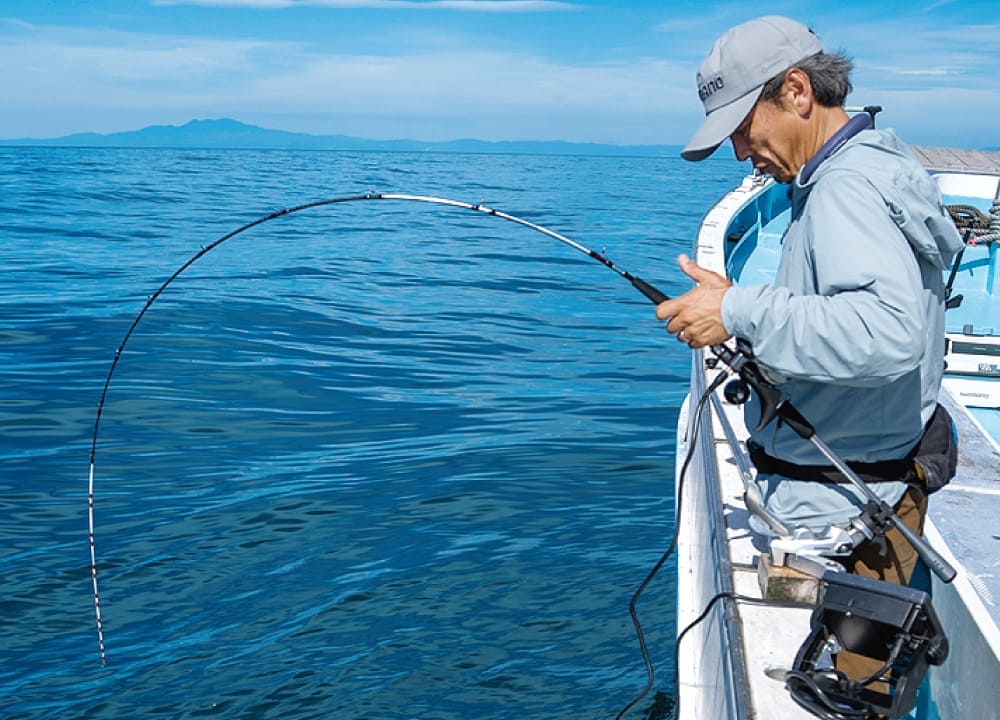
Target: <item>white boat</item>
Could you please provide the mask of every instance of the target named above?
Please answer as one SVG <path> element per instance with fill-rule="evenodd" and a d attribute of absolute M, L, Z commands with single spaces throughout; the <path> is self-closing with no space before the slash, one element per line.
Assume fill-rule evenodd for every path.
<path fill-rule="evenodd" d="M 715 599 L 705 619 L 689 628 L 679 645 L 677 667 L 678 718 L 795 720 L 817 717 L 792 699 L 784 677 L 810 632 L 812 609 L 763 599 L 759 571 L 768 541 L 754 533 L 747 521 L 755 498 L 744 493 L 754 470 L 746 451 L 743 407 L 727 404 L 717 390 L 702 413 L 695 412 L 697 401 L 720 370 L 707 368 L 714 354 L 706 349 L 693 352 L 690 393 L 678 423 L 678 476 L 688 449 L 693 453 L 679 502 L 678 587 L 678 634 L 691 625 Z M 918 720 L 982 720 L 1000 716 L 1000 479 L 1000 238 L 968 244 L 954 275 L 952 297 L 963 296 L 960 306 L 947 310 L 948 365 L 940 399 L 954 417 L 960 440 L 959 470 L 950 484 L 931 496 L 924 537 L 958 572 L 950 585 L 931 575 L 928 592 L 951 649 L 943 664 L 929 668 L 909 716 Z M 705 216 L 698 235 L 694 259 L 702 266 L 729 276 L 737 284 L 767 283 L 775 272 L 783 233 L 790 215 L 787 187 L 751 175 L 719 201 Z M 914 148 L 937 180 L 947 205 L 973 206 L 965 215 L 993 217 L 994 231 L 1000 231 L 1000 154 Z M 760 599 L 753 603 L 733 596 Z"/>

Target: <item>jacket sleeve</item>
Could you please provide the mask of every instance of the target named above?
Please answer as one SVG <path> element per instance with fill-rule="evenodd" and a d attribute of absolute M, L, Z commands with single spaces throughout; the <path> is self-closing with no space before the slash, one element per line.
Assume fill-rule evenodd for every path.
<path fill-rule="evenodd" d="M 724 297 L 722 309 L 724 326 L 732 333 L 749 341 L 761 362 L 791 378 L 864 387 L 899 378 L 919 366 L 926 336 L 927 290 L 923 288 L 915 253 L 888 213 L 881 195 L 857 172 L 837 172 L 825 174 L 810 191 L 806 211 L 794 222 L 798 224 L 785 240 L 805 245 L 784 248 L 782 262 L 795 263 L 784 271 L 802 277 L 815 288 L 815 294 L 794 293 L 786 287 L 757 286 L 731 288 Z"/>

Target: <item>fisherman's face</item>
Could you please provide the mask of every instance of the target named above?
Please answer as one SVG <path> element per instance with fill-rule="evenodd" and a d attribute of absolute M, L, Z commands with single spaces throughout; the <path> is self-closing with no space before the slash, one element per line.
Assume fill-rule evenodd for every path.
<path fill-rule="evenodd" d="M 786 108 L 780 99 L 778 103 L 765 100 L 758 101 L 741 124 L 730 136 L 736 158 L 741 161 L 750 159 L 755 169 L 766 175 L 773 176 L 779 183 L 790 183 L 806 160 L 799 160 L 797 136 L 799 128 L 798 115 Z"/>

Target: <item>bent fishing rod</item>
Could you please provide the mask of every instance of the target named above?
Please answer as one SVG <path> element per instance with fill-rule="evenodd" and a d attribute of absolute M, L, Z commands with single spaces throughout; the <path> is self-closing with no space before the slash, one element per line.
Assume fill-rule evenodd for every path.
<path fill-rule="evenodd" d="M 484 205 L 431 196 L 399 193 L 369 193 L 323 199 L 277 210 L 245 224 L 203 247 L 186 261 L 151 294 L 133 320 L 116 350 L 101 392 L 92 433 L 89 462 L 88 499 L 88 516 L 91 569 L 101 664 L 106 664 L 103 624 L 98 587 L 94 522 L 94 484 L 96 451 L 101 419 L 111 382 L 126 345 L 142 319 L 156 301 L 175 280 L 201 258 L 224 243 L 250 229 L 280 217 L 323 206 L 355 202 L 378 201 L 410 201 L 459 208 L 496 217 L 526 227 L 555 239 L 595 260 L 624 278 L 652 302 L 658 304 L 670 298 L 650 284 L 614 264 L 607 256 L 584 246 L 557 232 L 525 219 Z"/>

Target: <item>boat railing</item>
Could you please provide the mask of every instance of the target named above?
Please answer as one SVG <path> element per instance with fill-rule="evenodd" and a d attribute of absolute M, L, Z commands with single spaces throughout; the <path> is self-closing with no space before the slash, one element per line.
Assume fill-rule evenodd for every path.
<path fill-rule="evenodd" d="M 721 490 L 717 482 L 718 474 L 711 415 L 707 412 L 690 416 L 687 434 L 689 443 L 694 433 L 695 424 L 700 425 L 697 435 L 698 449 L 696 454 L 706 460 L 706 478 L 710 480 L 704 484 L 706 518 L 710 519 L 709 535 L 714 549 L 715 581 L 714 592 L 726 595 L 722 601 L 719 619 L 727 647 L 728 662 L 724 664 L 723 670 L 730 693 L 729 699 L 732 720 L 749 720 L 752 716 L 749 678 L 746 663 L 742 625 L 734 597 L 735 593 L 732 568 L 726 536 Z M 694 404 L 707 390 L 705 374 L 705 349 L 692 352 L 691 400 Z"/>

